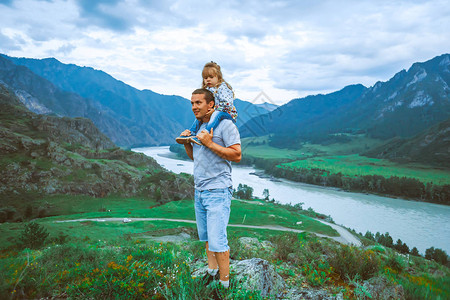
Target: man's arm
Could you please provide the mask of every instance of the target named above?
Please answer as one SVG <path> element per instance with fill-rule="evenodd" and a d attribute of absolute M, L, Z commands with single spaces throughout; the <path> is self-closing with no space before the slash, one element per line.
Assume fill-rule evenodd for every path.
<path fill-rule="evenodd" d="M 209 134 L 206 130 L 202 130 L 197 136 L 204 146 L 208 148 L 223 159 L 235 162 L 240 162 L 242 157 L 241 146 L 240 144 L 235 144 L 228 147 L 224 147 L 217 144 L 212 141 L 213 134 L 213 130 L 212 128 Z"/>
<path fill-rule="evenodd" d="M 184 145 L 186 153 L 191 160 L 193 160 L 193 148 L 191 144 L 189 143 L 185 143 Z M 190 130 L 186 129 L 179 135 L 182 136 L 189 136 L 191 134 Z"/>
<path fill-rule="evenodd" d="M 193 147 L 191 143 L 188 143 L 184 144 L 184 145 L 186 153 L 191 160 L 193 160 Z"/>

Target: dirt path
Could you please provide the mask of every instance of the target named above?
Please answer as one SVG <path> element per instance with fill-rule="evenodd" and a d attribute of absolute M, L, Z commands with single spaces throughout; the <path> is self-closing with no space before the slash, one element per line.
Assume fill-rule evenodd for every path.
<path fill-rule="evenodd" d="M 194 224 L 197 222 L 193 220 L 178 219 L 158 218 L 93 218 L 91 219 L 80 219 L 66 220 L 54 221 L 55 223 L 78 222 L 84 222 L 88 221 L 97 222 L 123 222 L 124 220 L 135 221 L 158 221 L 181 222 Z M 341 236 L 333 237 L 321 234 L 313 233 L 319 237 L 330 238 L 338 242 L 343 244 L 361 246 L 361 242 L 346 229 L 340 226 L 334 224 L 328 223 L 324 221 L 317 220 L 335 229 Z M 257 229 L 265 229 L 278 231 L 291 232 L 301 233 L 306 231 L 302 230 L 294 229 L 276 225 L 266 225 L 262 226 L 252 225 L 230 224 L 227 226 L 232 227 L 246 228 Z"/>
<path fill-rule="evenodd" d="M 335 238 L 335 240 L 341 243 L 347 244 L 351 244 L 356 246 L 361 247 L 362 245 L 361 241 L 350 232 L 346 229 L 338 225 L 326 222 L 325 221 L 316 219 L 318 221 L 333 228 L 334 229 L 340 234 L 340 237 Z"/>

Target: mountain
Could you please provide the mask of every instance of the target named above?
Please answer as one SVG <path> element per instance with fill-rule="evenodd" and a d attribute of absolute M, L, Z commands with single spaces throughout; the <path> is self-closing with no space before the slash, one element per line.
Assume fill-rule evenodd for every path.
<path fill-rule="evenodd" d="M 17 66 L 3 56 L 0 56 L 0 83 L 13 90 L 15 94 L 27 108 L 36 113 L 54 114 L 59 116 L 78 117 L 82 117 L 90 119 L 108 136 L 114 141 L 119 142 L 121 145 L 132 142 L 130 129 L 122 124 L 112 110 L 102 106 L 89 99 L 84 98 L 72 92 L 63 91 L 47 80 L 37 75 L 27 68 L 23 66 Z"/>
<path fill-rule="evenodd" d="M 80 194 L 101 197 L 111 194 L 130 195 L 140 195 L 162 199 L 176 199 L 193 197 L 192 179 L 165 171 L 155 160 L 144 155 L 120 149 L 107 137 L 98 130 L 90 119 L 40 115 L 30 112 L 6 86 L 0 84 L 0 206 L 13 199 L 21 200 L 23 194 Z"/>
<path fill-rule="evenodd" d="M 348 86 L 341 90 L 327 95 L 317 95 L 299 99 L 295 99 L 264 115 L 259 116 L 250 120 L 239 128 L 242 136 L 258 136 L 270 134 L 276 134 L 282 136 L 288 135 L 292 138 L 302 136 L 311 136 L 318 133 L 325 134 L 334 132 L 335 128 L 332 121 L 339 117 L 336 112 L 351 110 L 352 103 L 361 96 L 366 89 L 363 85 Z"/>
<path fill-rule="evenodd" d="M 244 124 L 248 121 L 258 116 L 263 115 L 269 112 L 273 109 L 275 105 L 268 104 L 266 105 L 262 104 L 258 104 L 256 105 L 250 102 L 238 99 L 235 99 L 234 104 L 238 112 L 238 116 L 236 124 L 238 127 Z"/>
<path fill-rule="evenodd" d="M 256 104 L 257 107 L 262 108 L 270 112 L 271 111 L 272 111 L 279 107 L 280 106 L 270 103 L 266 102 L 261 104 Z"/>
<path fill-rule="evenodd" d="M 393 161 L 404 162 L 417 162 L 429 164 L 441 167 L 450 168 L 450 119 L 447 120 L 431 127 L 423 132 L 412 138 L 407 139 L 396 137 L 385 144 L 370 150 L 363 155 L 376 158 L 386 158 Z"/>
<path fill-rule="evenodd" d="M 83 113 L 70 110 L 60 110 L 58 106 L 66 106 L 68 101 L 60 99 L 51 103 L 46 103 L 45 108 L 37 112 L 47 113 L 50 111 L 54 111 L 61 115 L 90 117 L 98 127 L 118 145 L 128 147 L 140 145 L 161 145 L 174 143 L 174 138 L 183 130 L 190 127 L 194 119 L 189 101 L 185 98 L 158 94 L 149 90 L 138 90 L 112 77 L 104 72 L 87 67 L 81 67 L 71 64 L 64 64 L 53 58 L 43 59 L 13 58 L 15 57 L 2 56 L 18 66 L 26 67 L 34 73 L 55 85 L 57 89 L 65 92 L 79 95 L 82 100 L 91 106 L 92 110 Z M 235 104 L 239 112 L 238 125 L 262 113 L 267 113 L 266 109 L 255 106 L 249 102 L 243 101 L 237 99 Z M 36 97 L 35 106 L 45 102 L 45 97 Z M 10 73 L 7 69 L 3 77 L 8 77 Z M 23 86 L 21 90 L 27 90 Z M 111 124 L 112 120 L 116 124 Z"/>
<path fill-rule="evenodd" d="M 432 126 L 449 118 L 450 114 L 450 54 L 444 54 L 426 62 L 413 64 L 408 71 L 402 70 L 387 82 L 379 82 L 365 92 L 362 97 L 355 102 L 355 106 L 359 107 L 360 113 L 353 118 L 352 122 L 348 122 L 349 126 L 355 126 L 359 124 L 366 129 L 369 135 L 376 138 L 386 139 L 394 137 L 412 137 Z"/>
<path fill-rule="evenodd" d="M 432 126 L 449 118 L 450 114 L 450 54 L 444 54 L 426 62 L 413 64 L 409 70 L 400 72 L 387 82 L 379 82 L 370 88 L 366 88 L 361 85 L 355 85 L 346 87 L 340 91 L 325 95 L 310 96 L 300 99 L 295 99 L 268 114 L 254 118 L 240 127 L 242 136 L 254 136 L 274 134 L 277 141 L 289 140 L 292 144 L 299 140 L 307 140 L 323 138 L 331 134 L 346 132 L 366 133 L 371 137 L 383 139 L 389 139 L 395 137 L 411 137 Z"/>
<path fill-rule="evenodd" d="M 36 74 L 48 80 L 61 90 L 66 92 L 75 93 L 94 104 L 98 116 L 93 118 L 94 123 L 117 144 L 121 146 L 150 145 L 159 145 L 173 143 L 174 138 L 184 129 L 191 125 L 193 118 L 189 101 L 181 97 L 160 95 L 149 90 L 138 90 L 118 80 L 103 72 L 87 67 L 81 67 L 71 64 L 64 64 L 52 58 L 39 60 L 38 59 L 16 58 L 3 56 L 15 64 L 26 67 Z M 117 131 L 103 122 L 103 118 L 110 118 L 117 121 L 125 130 Z M 61 101 L 56 105 L 65 105 L 68 101 Z M 46 105 L 52 111 L 54 106 Z"/>

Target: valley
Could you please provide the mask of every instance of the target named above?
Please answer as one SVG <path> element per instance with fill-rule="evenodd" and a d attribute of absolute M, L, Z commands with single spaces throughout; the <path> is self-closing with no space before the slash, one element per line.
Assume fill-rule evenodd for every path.
<path fill-rule="evenodd" d="M 448 217 L 447 206 L 428 203 L 424 201 L 449 205 L 448 139 L 449 97 L 449 55 L 445 54 L 400 72 L 387 82 L 380 82 L 368 88 L 356 83 L 326 95 L 316 95 L 293 100 L 282 106 L 266 106 L 235 100 L 241 115 L 238 125 L 242 135 L 243 165 L 253 165 L 269 174 L 263 181 L 251 167 L 234 168 L 244 179 L 236 183 L 229 229 L 234 285 L 223 297 L 229 299 L 263 299 L 262 290 L 255 289 L 236 265 L 254 262 L 255 258 L 270 269 L 278 299 L 289 299 L 299 291 L 349 299 L 359 298 L 362 290 L 377 295 L 385 291 L 394 298 L 446 298 L 449 294 L 448 256 L 439 242 L 448 240 L 445 226 L 434 225 L 447 223 Z M 54 59 L 15 58 L 3 55 L 0 59 L 0 246 L 0 294 L 13 298 L 107 298 L 113 295 L 123 298 L 191 298 L 197 295 L 210 296 L 214 289 L 204 286 L 196 274 L 206 258 L 202 243 L 197 241 L 193 207 L 193 180 L 186 161 L 176 161 L 176 167 L 185 171 L 173 173 L 154 159 L 129 148 L 140 146 L 170 145 L 182 129 L 190 125 L 192 117 L 188 101 L 182 97 L 161 95 L 148 90 L 138 90 L 99 70 L 62 63 Z M 396 244 L 388 232 L 403 228 L 396 221 L 433 241 L 420 246 L 420 251 L 408 241 L 410 248 L 399 239 Z M 256 181 L 264 182 L 254 192 L 264 197 L 249 195 L 241 200 L 237 190 Z M 340 228 L 332 222 L 355 221 L 360 225 L 368 224 L 374 218 L 373 234 L 350 223 L 344 225 L 361 231 Z M 342 233 L 362 243 L 355 246 L 341 244 Z M 396 196 L 401 199 L 379 197 L 371 194 Z M 297 184 L 277 177 L 313 184 Z M 78 223 L 60 221 L 84 219 Z M 179 148 L 171 146 L 172 151 L 182 153 Z M 402 217 L 414 222 L 411 226 Z"/>

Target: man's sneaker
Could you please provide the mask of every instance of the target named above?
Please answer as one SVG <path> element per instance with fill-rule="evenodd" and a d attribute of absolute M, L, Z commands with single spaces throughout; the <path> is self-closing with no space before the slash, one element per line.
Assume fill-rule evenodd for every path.
<path fill-rule="evenodd" d="M 211 282 L 216 281 L 218 281 L 220 277 L 219 276 L 219 272 L 215 273 L 217 274 L 213 276 L 211 275 L 207 272 L 206 273 L 202 278 L 203 283 L 204 281 L 205 286 L 208 286 Z"/>
<path fill-rule="evenodd" d="M 176 138 L 176 142 L 180 144 L 186 144 L 190 142 L 190 138 L 193 136 L 180 136 Z"/>
<path fill-rule="evenodd" d="M 201 141 L 195 136 L 190 136 L 189 139 L 189 141 L 198 145 L 202 145 Z"/>

